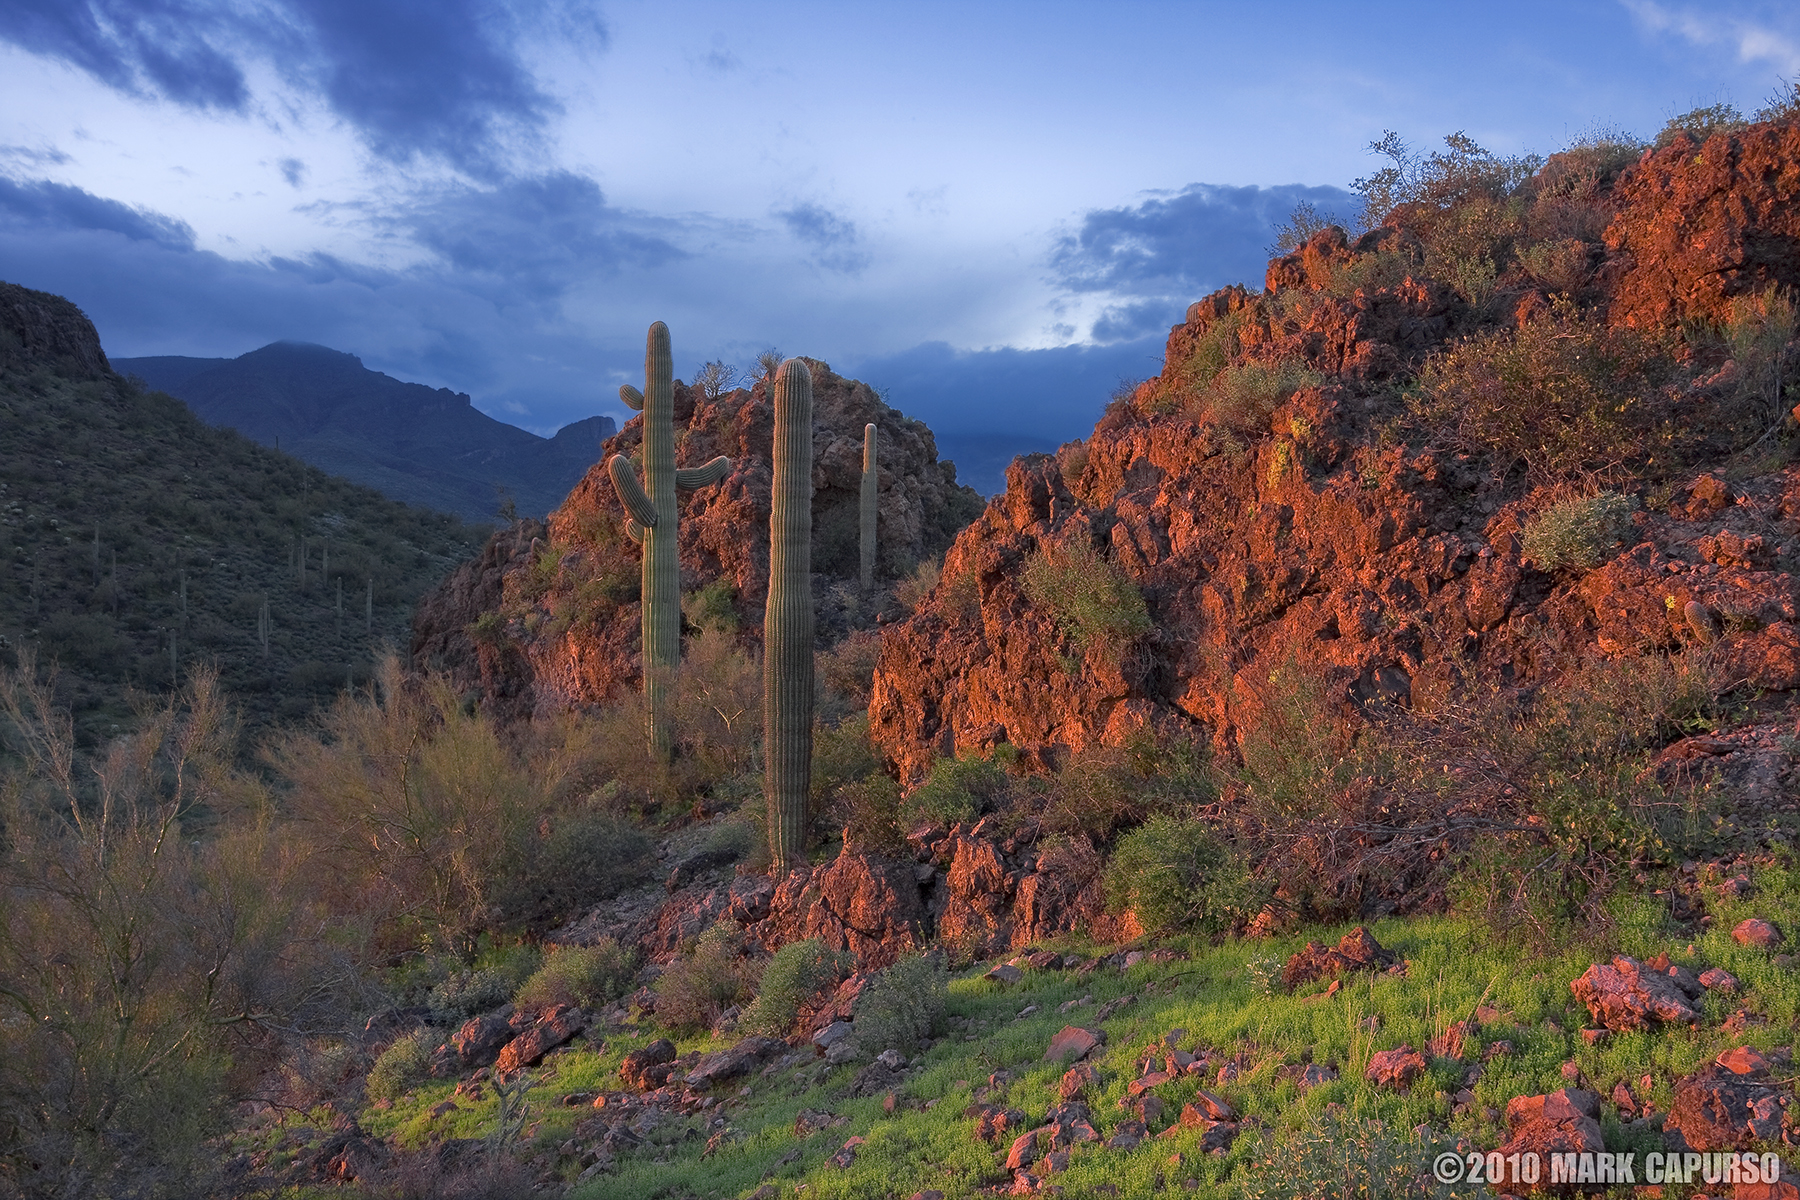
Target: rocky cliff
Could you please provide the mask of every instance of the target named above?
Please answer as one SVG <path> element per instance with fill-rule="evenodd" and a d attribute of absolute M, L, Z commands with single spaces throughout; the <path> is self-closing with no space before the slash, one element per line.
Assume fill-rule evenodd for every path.
<path fill-rule="evenodd" d="M 511 715 L 601 703 L 636 685 L 639 668 L 638 550 L 623 534 L 625 515 L 603 465 L 612 454 L 635 455 L 641 448 L 641 417 L 606 442 L 600 460 L 543 525 L 528 521 L 496 534 L 478 559 L 466 564 L 420 605 L 413 644 L 415 661 L 439 664 L 465 686 L 477 688 L 495 710 Z M 893 583 L 942 550 L 981 507 L 978 494 L 956 482 L 954 465 L 939 462 L 931 430 L 886 405 L 872 389 L 814 362 L 814 573 L 820 640 L 829 645 L 854 627 L 873 625 Z M 768 578 L 773 407 L 767 381 L 711 398 L 676 381 L 675 408 L 679 465 L 697 465 L 723 453 L 733 468 L 723 481 L 681 496 L 680 565 L 684 595 L 710 588 L 704 618 L 690 602 L 690 619 L 733 625 L 747 645 L 759 642 Z M 877 595 L 858 593 L 858 515 L 863 427 L 875 422 L 880 440 Z"/>
<path fill-rule="evenodd" d="M 1476 677 L 1516 686 L 1548 678 L 1582 657 L 1709 645 L 1720 687 L 1783 690 L 1800 686 L 1795 574 L 1800 558 L 1800 471 L 1789 466 L 1791 420 L 1756 434 L 1724 321 L 1800 272 L 1800 128 L 1770 124 L 1696 143 L 1686 137 L 1618 169 L 1599 147 L 1557 156 L 1515 188 L 1456 178 L 1354 242 L 1332 227 L 1270 264 L 1262 292 L 1229 287 L 1196 303 L 1169 335 L 1164 371 L 1108 411 L 1089 440 L 1013 463 L 1006 489 L 954 543 L 935 592 L 911 617 L 884 630 L 870 711 L 874 738 L 904 778 L 919 778 L 934 756 L 1012 744 L 1026 763 L 1047 769 L 1085 746 L 1122 744 L 1143 731 L 1201 737 L 1229 754 L 1285 662 L 1319 674 L 1346 708 L 1378 699 L 1397 705 Z M 1078 615 L 1028 583 L 1033 563 L 1088 551 L 1142 594 L 1150 625 L 1124 638 L 1082 638 Z M 1552 505 L 1605 488 L 1629 495 L 1638 509 L 1596 562 L 1551 566 L 1527 553 L 1522 533 Z M 1561 340 L 1595 348 L 1591 362 L 1563 362 L 1567 379 L 1605 398 L 1583 408 L 1546 386 Z M 1776 367 L 1794 331 L 1774 320 Z M 1470 417 L 1509 414 L 1505 437 Z"/>

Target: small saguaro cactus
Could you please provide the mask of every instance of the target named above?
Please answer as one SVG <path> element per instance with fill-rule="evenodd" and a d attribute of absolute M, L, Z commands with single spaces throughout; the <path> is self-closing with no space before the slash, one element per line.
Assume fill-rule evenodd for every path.
<path fill-rule="evenodd" d="M 860 497 L 861 569 L 861 587 L 865 593 L 873 588 L 876 555 L 878 486 L 877 481 L 877 426 L 873 423 L 867 423 L 864 430 L 863 466 Z"/>
<path fill-rule="evenodd" d="M 770 574 L 764 633 L 764 698 L 765 784 L 772 867 L 777 873 L 804 856 L 805 820 L 810 789 L 814 675 L 814 624 L 810 563 L 812 528 L 812 387 L 807 363 L 791 358 L 782 364 L 775 377 Z"/>
<path fill-rule="evenodd" d="M 644 392 L 625 384 L 618 391 L 624 404 L 642 412 L 643 480 L 641 485 L 625 456 L 614 454 L 607 463 L 610 479 L 628 515 L 625 532 L 642 546 L 641 623 L 642 680 L 649 707 L 649 739 L 653 755 L 666 760 L 673 745 L 668 716 L 667 678 L 679 662 L 680 616 L 676 489 L 691 490 L 720 481 L 730 468 L 730 460 L 722 455 L 697 468 L 675 468 L 672 357 L 668 327 L 659 320 L 649 327 L 646 346 Z"/>

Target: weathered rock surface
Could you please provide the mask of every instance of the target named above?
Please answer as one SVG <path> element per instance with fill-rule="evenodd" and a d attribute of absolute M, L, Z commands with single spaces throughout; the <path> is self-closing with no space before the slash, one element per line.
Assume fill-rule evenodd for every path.
<path fill-rule="evenodd" d="M 1406 1088 L 1426 1070 L 1427 1064 L 1423 1055 L 1407 1044 L 1395 1049 L 1372 1054 L 1364 1077 L 1378 1086 Z"/>
<path fill-rule="evenodd" d="M 1670 973 L 1653 971 L 1645 964 L 1628 956 L 1615 956 L 1611 964 L 1594 964 L 1580 977 L 1570 984 L 1571 990 L 1587 1007 L 1595 1020 L 1611 1030 L 1645 1029 L 1664 1024 L 1693 1024 L 1700 1019 L 1692 1004 L 1702 990 L 1697 980 L 1689 991 Z"/>
<path fill-rule="evenodd" d="M 1676 1082 L 1674 1098 L 1663 1128 L 1665 1142 L 1672 1150 L 1705 1152 L 1751 1148 L 1754 1143 L 1780 1139 L 1788 1094 L 1770 1078 L 1766 1063 L 1760 1055 L 1738 1054 L 1729 1066 L 1710 1064 Z"/>
<path fill-rule="evenodd" d="M 1328 948 L 1317 942 L 1309 942 L 1301 951 L 1290 957 L 1283 969 L 1282 984 L 1290 990 L 1306 982 L 1324 978 L 1334 978 L 1357 971 L 1377 971 L 1386 969 L 1399 961 L 1398 954 L 1381 946 L 1365 927 L 1359 926 L 1342 937 L 1336 947 Z"/>
<path fill-rule="evenodd" d="M 1085 1058 L 1106 1041 L 1104 1030 L 1094 1030 L 1068 1024 L 1052 1038 L 1044 1056 L 1044 1061 L 1074 1062 Z"/>
<path fill-rule="evenodd" d="M 565 1044 L 584 1031 L 587 1025 L 587 1016 L 580 1008 L 559 1004 L 548 1010 L 501 1049 L 495 1063 L 496 1073 L 504 1074 L 538 1063 L 549 1051 Z"/>
<path fill-rule="evenodd" d="M 1580 1089 L 1563 1088 L 1547 1094 L 1517 1097 L 1508 1102 L 1504 1115 L 1510 1138 L 1500 1149 L 1501 1156 L 1535 1151 L 1545 1163 L 1549 1154 L 1598 1152 L 1606 1149 L 1600 1122 L 1600 1098 L 1596 1092 Z"/>

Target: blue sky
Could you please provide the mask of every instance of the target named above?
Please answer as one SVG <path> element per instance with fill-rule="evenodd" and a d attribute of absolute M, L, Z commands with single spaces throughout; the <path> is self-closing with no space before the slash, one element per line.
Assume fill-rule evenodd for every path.
<path fill-rule="evenodd" d="M 616 384 L 639 375 L 645 326 L 669 322 L 682 375 L 711 357 L 744 364 L 765 346 L 815 356 L 874 384 L 956 446 L 1046 446 L 1087 432 L 1118 379 L 1154 373 L 1166 331 L 1190 301 L 1225 282 L 1259 282 L 1273 228 L 1301 198 L 1352 216 L 1347 183 L 1378 166 L 1364 148 L 1389 128 L 1421 146 L 1460 129 L 1494 151 L 1547 153 L 1600 125 L 1651 136 L 1671 114 L 1725 100 L 1750 111 L 1800 71 L 1800 10 L 1791 4 L 1630 2 L 1473 4 L 1009 3 L 590 3 L 532 0 L 0 0 L 0 278 L 71 296 L 95 318 L 110 354 L 236 355 L 282 337 L 327 343 L 399 377 L 469 392 L 486 412 L 542 432 L 617 405 Z"/>

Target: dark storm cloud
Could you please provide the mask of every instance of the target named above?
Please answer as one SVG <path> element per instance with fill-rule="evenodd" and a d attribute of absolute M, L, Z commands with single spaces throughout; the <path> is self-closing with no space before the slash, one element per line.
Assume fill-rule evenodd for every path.
<path fill-rule="evenodd" d="M 478 177 L 497 178 L 514 143 L 536 137 L 557 103 L 541 90 L 519 56 L 517 41 L 526 30 L 543 30 L 591 45 L 604 41 L 604 27 L 585 0 L 528 0 L 510 7 L 474 0 L 277 0 L 254 10 L 219 0 L 12 0 L 0 37 L 33 53 L 64 61 L 131 95 L 152 92 L 185 106 L 245 112 L 251 104 L 242 63 L 257 58 L 269 60 L 292 82 L 319 93 L 379 157 L 401 163 L 422 155 L 446 161 Z"/>
<path fill-rule="evenodd" d="M 676 222 L 632 216 L 608 206 L 599 187 L 590 179 L 561 170 L 533 177 L 515 179 L 493 189 L 449 188 L 430 196 L 392 220 L 418 244 L 431 250 L 456 272 L 505 284 L 538 301 L 557 295 L 577 280 L 611 275 L 626 267 L 656 267 L 688 255 L 665 236 L 677 232 Z"/>
<path fill-rule="evenodd" d="M 847 274 L 856 274 L 869 264 L 871 256 L 858 248 L 860 234 L 854 222 L 815 203 L 806 202 L 775 213 L 796 239 L 817 248 L 813 258 L 818 265 Z"/>
<path fill-rule="evenodd" d="M 45 181 L 19 182 L 0 175 L 0 220 L 11 226 L 61 230 L 101 231 L 121 235 L 133 241 L 145 241 L 176 250 L 192 250 L 195 232 L 186 223 L 164 215 L 127 206 L 115 200 L 99 197 L 77 187 Z"/>
<path fill-rule="evenodd" d="M 1342 221 L 1356 210 L 1356 198 L 1342 188 L 1289 185 L 1269 187 L 1193 184 L 1172 195 L 1154 197 L 1134 206 L 1089 211 L 1076 230 L 1058 239 L 1050 256 L 1054 282 L 1072 292 L 1108 292 L 1121 298 L 1094 325 L 1096 340 L 1122 340 L 1140 336 L 1178 320 L 1187 303 L 1220 286 L 1236 282 L 1259 286 L 1266 268 L 1267 250 L 1296 207 L 1304 201 Z"/>

